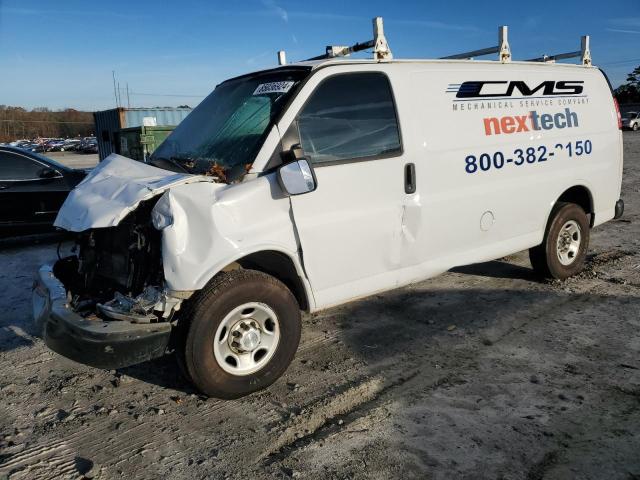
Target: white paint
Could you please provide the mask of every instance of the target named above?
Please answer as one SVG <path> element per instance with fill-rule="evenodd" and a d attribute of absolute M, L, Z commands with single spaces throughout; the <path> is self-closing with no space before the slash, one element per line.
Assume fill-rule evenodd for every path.
<path fill-rule="evenodd" d="M 217 273 L 231 263 L 252 253 L 263 251 L 277 251 L 291 258 L 300 277 L 306 278 L 298 254 L 298 246 L 291 216 L 289 199 L 281 191 L 274 173 L 231 186 L 208 183 L 177 184 L 166 191 L 159 202 L 168 202 L 174 221 L 172 225 L 162 230 L 163 236 L 162 240 L 163 262 L 166 284 L 172 290 L 199 290 Z M 307 281 L 303 280 L 312 305 L 313 297 Z"/>
<path fill-rule="evenodd" d="M 491 211 L 487 211 L 482 214 L 480 221 L 480 229 L 485 232 L 489 231 L 493 225 L 495 220 L 493 213 Z"/>

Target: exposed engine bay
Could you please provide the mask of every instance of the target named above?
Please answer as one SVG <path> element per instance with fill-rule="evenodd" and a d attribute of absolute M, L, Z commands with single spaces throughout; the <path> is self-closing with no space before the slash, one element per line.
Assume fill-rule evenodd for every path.
<path fill-rule="evenodd" d="M 54 267 L 55 274 L 65 285 L 70 305 L 75 312 L 85 317 L 96 315 L 104 320 L 126 320 L 136 323 L 151 323 L 169 320 L 179 305 L 180 300 L 168 297 L 163 290 L 164 277 L 161 250 L 161 232 L 155 229 L 151 220 L 151 210 L 158 199 L 154 198 L 143 202 L 115 227 L 90 229 L 77 234 L 74 249 L 75 255 L 60 259 Z"/>

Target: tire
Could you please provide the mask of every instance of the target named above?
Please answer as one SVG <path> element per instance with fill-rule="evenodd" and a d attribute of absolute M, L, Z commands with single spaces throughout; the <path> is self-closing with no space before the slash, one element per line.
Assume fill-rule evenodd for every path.
<path fill-rule="evenodd" d="M 638 131 L 639 127 L 640 128 L 638 124 L 639 123 L 634 123 L 633 127 L 632 128 L 633 131 Z"/>
<path fill-rule="evenodd" d="M 258 271 L 241 269 L 219 274 L 189 302 L 181 320 L 184 343 L 177 348 L 178 364 L 199 391 L 209 396 L 225 399 L 234 399 L 265 388 L 277 380 L 285 371 L 293 359 L 299 343 L 301 330 L 301 316 L 298 302 L 288 288 L 276 278 Z"/>
<path fill-rule="evenodd" d="M 529 257 L 534 271 L 543 277 L 563 280 L 582 271 L 588 247 L 590 230 L 589 221 L 585 211 L 577 204 L 560 202 L 555 205 L 550 215 L 542 244 L 529 249 Z"/>

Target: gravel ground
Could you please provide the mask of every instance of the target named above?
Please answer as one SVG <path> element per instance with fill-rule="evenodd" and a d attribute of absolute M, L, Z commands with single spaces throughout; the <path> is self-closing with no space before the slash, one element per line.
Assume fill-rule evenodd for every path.
<path fill-rule="evenodd" d="M 36 336 L 30 322 L 30 287 L 35 267 L 55 256 L 55 243 L 5 242 L 0 248 L 0 409 L 0 476 L 29 479 L 94 477 L 105 478 L 278 478 L 567 479 L 639 479 L 640 469 L 640 133 L 625 133 L 624 217 L 595 229 L 585 273 L 566 282 L 543 283 L 533 278 L 525 252 L 492 262 L 460 268 L 434 279 L 304 318 L 301 347 L 288 373 L 268 390 L 233 402 L 200 397 L 181 378 L 171 357 L 116 371 L 102 371 L 74 363 L 50 352 Z"/>
<path fill-rule="evenodd" d="M 71 168 L 86 168 L 95 167 L 98 162 L 98 154 L 87 154 L 70 151 L 71 152 L 47 152 L 42 154 L 53 159 Z"/>

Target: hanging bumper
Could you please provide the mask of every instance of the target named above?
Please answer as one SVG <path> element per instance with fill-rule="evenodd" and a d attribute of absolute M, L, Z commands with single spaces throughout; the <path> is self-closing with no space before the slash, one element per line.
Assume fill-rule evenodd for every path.
<path fill-rule="evenodd" d="M 86 319 L 72 310 L 68 304 L 66 291 L 61 281 L 55 278 L 52 265 L 44 265 L 39 270 L 33 286 L 33 314 L 35 323 L 47 346 L 57 353 L 77 362 L 100 368 L 113 369 L 137 364 L 164 355 L 168 347 L 171 329 L 171 324 L 166 322 L 147 324 L 138 324 L 123 320 L 106 321 Z"/>

